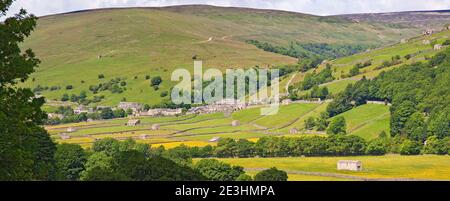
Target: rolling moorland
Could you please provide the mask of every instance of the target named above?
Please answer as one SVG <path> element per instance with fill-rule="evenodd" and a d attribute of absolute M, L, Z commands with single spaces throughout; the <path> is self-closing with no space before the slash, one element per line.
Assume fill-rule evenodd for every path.
<path fill-rule="evenodd" d="M 122 100 L 145 103 L 152 105 L 157 104 L 168 97 L 161 97 L 162 93 L 168 91 L 175 83 L 170 81 L 171 72 L 177 68 L 193 69 L 193 58 L 202 60 L 205 68 L 247 68 L 256 66 L 265 67 L 297 64 L 297 58 L 272 53 L 260 50 L 246 41 L 255 40 L 286 47 L 292 42 L 317 44 L 321 43 L 343 45 L 369 45 L 377 47 L 395 43 L 404 38 L 409 38 L 420 34 L 423 29 L 398 23 L 394 24 L 374 22 L 357 22 L 337 17 L 323 17 L 280 11 L 204 6 L 174 6 L 176 7 L 121 9 L 109 9 L 85 11 L 42 17 L 38 21 L 37 26 L 30 38 L 25 41 L 23 47 L 35 49 L 42 62 L 25 86 L 35 88 L 39 86 L 43 88 L 40 92 L 49 100 L 60 100 L 63 94 L 78 95 L 84 90 L 89 98 L 94 100 L 94 96 L 105 97 L 90 105 L 102 105 L 115 106 Z M 94 92 L 90 88 L 117 78 L 122 80 L 125 86 L 121 85 L 119 90 L 106 90 Z M 150 78 L 162 76 L 162 82 L 156 90 L 150 86 Z M 441 20 L 430 19 L 433 23 L 443 25 Z"/>
<path fill-rule="evenodd" d="M 431 83 L 445 88 L 443 81 L 448 74 L 449 52 L 446 48 L 450 34 L 448 30 L 420 36 L 421 28 L 402 24 L 364 23 L 332 17 L 319 17 L 285 12 L 196 6 L 153 9 L 110 9 L 78 12 L 41 18 L 36 31 L 23 47 L 33 47 L 43 62 L 25 85 L 36 89 L 50 100 L 60 98 L 64 93 L 77 94 L 82 91 L 88 91 L 87 97 L 93 97 L 89 87 L 119 76 L 124 83 L 122 93 L 103 91 L 96 94 L 107 97 L 93 105 L 115 105 L 124 98 L 128 101 L 156 104 L 161 100 L 160 92 L 170 89 L 171 84 L 167 83 L 171 70 L 178 65 L 190 65 L 193 57 L 204 60 L 208 67 L 224 68 L 231 64 L 237 67 L 291 65 L 298 63 L 296 58 L 262 50 L 247 41 L 252 40 L 263 41 L 275 46 L 285 46 L 294 41 L 299 42 L 360 45 L 355 38 L 363 37 L 367 45 L 383 46 L 354 55 L 328 60 L 313 68 L 298 69 L 284 76 L 282 87 L 292 101 L 303 99 L 311 100 L 323 95 L 328 101 L 319 102 L 297 102 L 281 105 L 279 113 L 274 116 L 261 116 L 258 107 L 244 109 L 229 115 L 221 113 L 167 117 L 131 117 L 141 121 L 137 126 L 125 126 L 129 118 L 123 118 L 44 126 L 54 141 L 62 145 L 57 149 L 70 148 L 66 143 L 82 145 L 89 154 L 86 170 L 74 179 L 93 180 L 105 178 L 124 179 L 101 169 L 89 169 L 108 157 L 122 157 L 136 159 L 130 149 L 148 154 L 165 155 L 176 163 L 201 170 L 203 165 L 216 162 L 191 158 L 216 157 L 229 164 L 242 166 L 247 174 L 253 176 L 258 172 L 274 166 L 287 172 L 290 180 L 446 180 L 449 171 L 448 156 L 427 155 L 415 156 L 404 156 L 423 153 L 436 154 L 446 154 L 448 150 L 443 143 L 448 142 L 448 130 L 445 99 L 447 91 L 439 95 L 440 89 L 429 88 Z M 354 159 L 363 161 L 363 172 L 337 171 L 334 166 L 339 159 Z M 247 35 L 235 28 L 234 33 L 243 33 L 228 37 L 218 30 L 229 31 L 236 25 L 244 24 L 257 31 Z M 320 34 L 309 28 L 307 32 L 296 33 L 294 27 L 308 25 L 331 29 Z M 408 78 L 400 77 L 404 68 L 404 73 L 419 78 L 415 82 L 417 89 L 403 85 Z M 164 80 L 157 90 L 151 87 L 147 74 L 151 77 L 158 75 Z M 351 27 L 353 35 L 332 35 Z M 215 35 L 207 30 L 194 30 L 190 28 L 203 26 L 219 34 Z M 118 28 L 112 25 L 118 21 L 131 27 Z M 144 24 L 125 23 L 123 16 Z M 428 90 L 435 102 L 425 100 L 431 96 L 419 96 Z M 274 29 L 269 33 L 268 19 L 273 20 Z M 157 26 L 143 26 L 148 21 L 157 22 Z M 43 108 L 48 111 L 54 111 L 56 107 L 48 105 Z M 162 65 L 163 60 L 170 60 L 171 65 Z M 401 93 L 396 89 L 404 87 L 406 93 Z M 224 23 L 213 27 L 209 22 Z M 310 36 L 306 41 L 298 40 L 304 36 Z M 133 174 L 130 178 L 144 179 Z M 148 148 L 140 145 L 151 145 L 151 152 Z M 423 146 L 425 139 L 430 144 Z M 157 35 L 147 37 L 150 32 Z M 238 51 L 229 46 L 234 44 Z M 141 39 L 132 40 L 128 37 Z M 393 164 L 398 168 L 392 169 Z"/>

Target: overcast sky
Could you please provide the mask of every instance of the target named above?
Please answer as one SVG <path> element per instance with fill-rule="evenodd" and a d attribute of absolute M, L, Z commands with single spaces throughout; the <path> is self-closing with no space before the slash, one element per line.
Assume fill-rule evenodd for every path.
<path fill-rule="evenodd" d="M 204 4 L 222 6 L 245 7 L 268 9 L 286 10 L 319 15 L 327 15 L 357 13 L 388 12 L 399 11 L 422 10 L 439 10 L 450 9 L 450 0 L 17 0 L 11 8 L 11 12 L 17 12 L 20 8 L 24 8 L 38 16 L 53 14 L 86 9 L 113 7 L 136 7 L 159 6 L 197 4 Z"/>

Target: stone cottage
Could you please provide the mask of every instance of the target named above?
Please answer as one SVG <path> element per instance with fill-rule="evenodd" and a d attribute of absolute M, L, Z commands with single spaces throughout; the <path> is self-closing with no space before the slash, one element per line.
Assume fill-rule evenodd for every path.
<path fill-rule="evenodd" d="M 337 170 L 343 170 L 358 171 L 362 171 L 362 163 L 361 161 L 353 160 L 339 160 L 337 164 Z"/>
<path fill-rule="evenodd" d="M 129 126 L 138 126 L 136 125 L 140 124 L 140 120 L 138 119 L 130 119 L 127 123 L 126 125 Z"/>

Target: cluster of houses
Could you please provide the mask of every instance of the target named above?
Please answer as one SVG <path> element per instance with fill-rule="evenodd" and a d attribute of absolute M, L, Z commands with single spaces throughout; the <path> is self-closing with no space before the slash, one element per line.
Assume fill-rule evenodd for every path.
<path fill-rule="evenodd" d="M 143 110 L 144 106 L 142 104 L 134 102 L 120 102 L 117 107 L 117 108 L 122 109 L 126 111 L 130 110 L 134 112 L 132 113 L 137 113 Z"/>
<path fill-rule="evenodd" d="M 312 103 L 319 104 L 328 103 L 333 101 L 333 99 L 331 99 L 323 100 L 319 98 L 314 98 L 316 99 L 306 100 L 297 100 L 293 101 L 290 99 L 285 99 L 281 101 L 281 104 L 284 105 L 288 105 L 298 103 Z"/>
<path fill-rule="evenodd" d="M 77 106 L 74 110 L 74 114 L 80 114 L 85 113 L 89 114 L 102 109 L 107 108 L 111 108 L 112 110 L 121 109 L 128 111 L 132 110 L 133 116 L 138 117 L 145 117 L 168 116 L 178 116 L 183 114 L 183 110 L 180 108 L 175 109 L 165 108 L 159 108 L 144 110 L 144 105 L 140 103 L 134 102 L 120 102 L 117 107 L 112 108 L 108 106 L 97 106 L 96 109 L 90 107 L 82 106 Z M 190 108 L 185 114 L 204 114 L 219 113 L 230 114 L 236 111 L 242 110 L 254 106 L 261 105 L 270 103 L 270 101 L 260 100 L 254 100 L 248 103 L 242 103 L 234 99 L 223 99 L 212 104 L 204 105 L 199 106 Z M 282 101 L 282 105 L 288 105 L 292 103 L 322 103 L 325 101 L 319 100 L 307 101 L 303 100 L 297 101 L 293 101 L 286 99 Z M 50 119 L 57 118 L 61 119 L 65 117 L 60 114 L 51 113 L 47 115 Z M 130 122 L 130 124 L 137 124 L 140 122 Z"/>
<path fill-rule="evenodd" d="M 177 116 L 182 114 L 183 112 L 181 108 L 177 108 L 179 109 L 150 109 L 147 111 L 140 111 L 135 113 L 135 116 Z"/>

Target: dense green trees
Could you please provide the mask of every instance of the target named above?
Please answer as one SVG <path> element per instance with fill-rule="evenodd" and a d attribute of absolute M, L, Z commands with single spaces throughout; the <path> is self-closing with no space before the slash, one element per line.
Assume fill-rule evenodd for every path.
<path fill-rule="evenodd" d="M 165 150 L 151 149 L 149 145 L 137 143 L 131 139 L 120 142 L 114 139 L 106 138 L 95 142 L 92 148 L 93 153 L 89 156 L 85 165 L 85 169 L 81 174 L 81 180 L 88 181 L 161 181 L 186 181 L 205 180 L 205 178 L 197 171 L 186 165 L 175 162 L 178 155 L 167 154 Z"/>
<path fill-rule="evenodd" d="M 423 148 L 423 153 L 426 154 L 440 154 L 438 155 L 448 154 L 450 150 L 450 137 L 445 138 L 441 140 L 436 136 L 430 136 L 426 141 L 426 142 Z"/>
<path fill-rule="evenodd" d="M 287 181 L 288 177 L 286 172 L 278 169 L 274 167 L 266 170 L 264 170 L 256 174 L 254 180 L 257 181 Z"/>
<path fill-rule="evenodd" d="M 329 95 L 330 95 L 327 87 L 319 87 L 318 85 L 314 85 L 311 90 L 310 92 L 305 95 L 301 96 L 300 99 L 306 100 L 311 99 L 315 99 L 319 98 L 319 99 L 323 100 L 329 97 Z M 299 98 L 295 97 L 297 98 L 290 98 L 293 100 Z"/>
<path fill-rule="evenodd" d="M 366 154 L 369 155 L 382 155 L 386 154 L 387 150 L 387 145 L 384 139 L 382 138 L 376 138 L 378 139 L 371 140 L 368 144 L 366 150 Z"/>
<path fill-rule="evenodd" d="M 418 155 L 420 152 L 422 147 L 421 143 L 417 142 L 418 141 L 404 140 L 400 147 L 400 154 L 403 155 Z"/>
<path fill-rule="evenodd" d="M 302 83 L 301 84 L 301 89 L 303 90 L 307 90 L 319 85 L 323 83 L 331 82 L 334 78 L 332 75 L 332 73 L 331 66 L 327 66 L 326 68 L 318 73 L 315 72 L 306 74 L 304 79 Z"/>
<path fill-rule="evenodd" d="M 56 172 L 56 180 L 63 180 L 74 181 L 79 179 L 81 173 L 84 169 L 85 164 L 87 160 L 87 155 L 81 146 L 73 144 L 58 144 L 55 154 Z"/>
<path fill-rule="evenodd" d="M 106 108 L 102 108 L 100 112 L 100 115 L 102 119 L 113 119 L 114 117 L 114 113 L 112 109 L 108 107 Z"/>
<path fill-rule="evenodd" d="M 250 142 L 244 139 L 236 140 L 226 138 L 219 141 L 218 145 L 214 147 L 208 146 L 203 148 L 182 146 L 182 149 L 176 147 L 179 156 L 184 156 L 181 158 L 188 158 L 195 157 L 199 158 L 216 157 L 222 158 L 245 157 L 284 157 L 307 156 L 346 156 L 369 155 L 383 155 L 387 153 L 398 153 L 411 155 L 423 153 L 444 154 L 450 151 L 450 137 L 439 139 L 435 137 L 429 138 L 423 148 L 421 143 L 411 140 L 401 136 L 389 137 L 384 133 L 380 133 L 379 137 L 368 142 L 360 137 L 352 135 L 332 135 L 327 137 L 321 136 L 309 136 L 293 138 L 285 137 L 262 137 L 256 143 Z M 238 153 L 247 153 L 241 155 Z"/>
<path fill-rule="evenodd" d="M 239 176 L 245 173 L 242 167 L 238 166 L 232 166 L 214 159 L 202 159 L 195 164 L 195 169 L 197 170 L 204 176 L 209 180 L 214 181 L 236 181 Z"/>
<path fill-rule="evenodd" d="M 289 56 L 299 59 L 299 70 L 305 72 L 310 69 L 315 68 L 323 61 L 328 59 L 332 59 L 340 57 L 347 56 L 361 52 L 371 47 L 366 45 L 344 45 L 320 43 L 309 43 L 305 44 L 299 43 L 291 43 L 288 47 L 274 46 L 268 43 L 264 43 L 256 40 L 248 40 L 247 43 L 252 44 L 261 49 L 265 51 L 272 52 Z"/>
<path fill-rule="evenodd" d="M 353 136 L 337 135 L 339 136 L 323 137 L 316 136 L 297 138 L 275 137 L 264 137 L 259 139 L 256 143 L 250 142 L 244 139 L 236 140 L 227 138 L 220 140 L 216 147 L 209 147 L 214 150 L 203 154 L 202 157 L 218 157 L 222 158 L 235 157 L 253 157 L 257 156 L 262 157 L 276 157 L 299 156 L 323 156 L 330 155 L 334 156 L 357 155 L 364 155 L 366 151 L 366 142 L 361 137 Z M 192 154 L 195 150 L 200 148 L 190 148 L 185 152 Z M 190 155 L 194 158 L 199 156 Z"/>
<path fill-rule="evenodd" d="M 331 121 L 327 130 L 327 134 L 332 135 L 345 135 L 346 133 L 346 122 L 344 117 L 340 116 L 338 116 Z"/>
<path fill-rule="evenodd" d="M 0 25 L 0 117 L 0 180 L 47 180 L 54 177 L 53 171 L 54 165 L 54 153 L 56 148 L 45 129 L 39 126 L 46 119 L 46 114 L 40 109 L 44 102 L 44 98 L 36 98 L 34 94 L 30 89 L 18 87 L 18 82 L 24 82 L 35 69 L 40 62 L 31 49 L 21 50 L 19 44 L 23 42 L 25 38 L 29 36 L 36 25 L 36 16 L 27 14 L 26 10 L 20 10 L 20 12 L 12 17 L 6 18 Z M 4 17 L 13 0 L 4 0 L 0 5 L 0 18 Z"/>
<path fill-rule="evenodd" d="M 305 122 L 305 129 L 309 130 L 313 130 L 314 126 L 315 128 L 315 123 L 316 121 L 314 117 L 310 117 L 306 119 Z"/>

